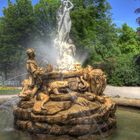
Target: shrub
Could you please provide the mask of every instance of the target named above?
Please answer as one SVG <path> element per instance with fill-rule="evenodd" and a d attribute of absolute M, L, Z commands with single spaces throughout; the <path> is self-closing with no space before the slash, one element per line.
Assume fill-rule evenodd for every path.
<path fill-rule="evenodd" d="M 125 55 L 121 55 L 121 56 L 116 58 L 115 68 L 111 75 L 109 76 L 108 77 L 108 83 L 112 85 L 123 86 L 136 86 L 140 85 L 140 74 L 137 66 L 135 65 L 133 56 L 132 54 L 129 54 Z"/>

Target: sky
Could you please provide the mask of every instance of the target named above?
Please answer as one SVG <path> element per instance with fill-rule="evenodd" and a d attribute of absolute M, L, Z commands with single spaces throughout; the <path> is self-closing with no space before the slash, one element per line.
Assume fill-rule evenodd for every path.
<path fill-rule="evenodd" d="M 140 14 L 136 14 L 134 11 L 138 8 L 140 7 L 140 0 L 108 0 L 108 1 L 110 4 L 112 8 L 111 12 L 112 14 L 112 18 L 115 24 L 116 23 L 119 27 L 124 23 L 126 23 L 131 27 L 135 29 L 139 26 L 138 25 L 136 21 L 136 18 L 140 16 Z"/>
<path fill-rule="evenodd" d="M 135 9 L 139 7 L 140 7 L 140 0 L 108 0 L 108 1 L 110 4 L 112 8 L 112 10 L 111 10 L 113 22 L 119 27 L 124 23 L 126 23 L 131 27 L 135 29 L 139 26 L 138 25 L 136 22 L 136 19 L 140 14 L 139 15 L 134 13 Z M 7 5 L 7 0 L 0 0 L 0 16 L 4 15 L 2 13 L 3 6 L 4 7 L 8 6 Z M 32 3 L 35 4 L 40 0 L 32 0 Z M 10 0 L 13 1 L 15 0 Z"/>

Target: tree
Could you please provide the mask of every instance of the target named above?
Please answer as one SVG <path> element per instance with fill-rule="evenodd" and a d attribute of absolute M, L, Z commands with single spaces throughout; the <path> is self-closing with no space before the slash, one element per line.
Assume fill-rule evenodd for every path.
<path fill-rule="evenodd" d="M 138 86 L 140 82 L 140 74 L 138 65 L 135 62 L 137 57 L 140 52 L 139 41 L 139 37 L 138 39 L 137 34 L 135 30 L 134 30 L 126 24 L 123 24 L 121 28 L 118 33 L 118 45 L 121 53 L 117 56 L 115 58 L 114 69 L 112 73 L 109 77 L 108 80 L 110 84 L 122 86 L 124 85 L 127 86 Z"/>
<path fill-rule="evenodd" d="M 1 18 L 0 23 L 0 70 L 3 74 L 4 73 L 5 78 L 6 80 L 8 76 L 8 72 L 9 72 L 14 68 L 16 63 L 17 63 L 18 59 L 17 54 L 17 50 L 16 50 L 17 48 L 10 43 L 9 43 L 5 37 L 4 26 L 4 20 L 5 19 Z"/>
<path fill-rule="evenodd" d="M 108 83 L 112 85 L 119 86 L 139 86 L 140 84 L 140 78 L 139 67 L 135 64 L 134 59 L 134 55 L 130 53 L 128 54 L 123 54 L 119 56 L 116 58 L 115 67 L 111 75 L 108 79 Z"/>
<path fill-rule="evenodd" d="M 136 55 L 137 54 L 140 52 L 139 42 L 140 43 L 138 39 L 136 31 L 135 31 L 130 27 L 126 24 L 123 24 L 121 30 L 120 28 L 119 36 L 119 40 L 118 44 L 119 42 L 119 47 L 121 51 L 122 54 L 127 54 L 131 53 Z"/>
<path fill-rule="evenodd" d="M 33 8 L 32 4 L 30 0 L 16 0 L 16 1 L 13 5 L 10 1 L 7 8 L 4 8 L 3 12 L 4 14 L 4 25 L 5 30 L 4 32 L 7 39 L 8 37 L 8 41 L 12 42 L 10 43 L 13 44 L 18 44 L 22 46 L 23 47 L 27 47 L 28 45 L 28 41 L 29 43 L 31 39 L 32 41 L 32 35 L 34 31 L 34 24 L 35 20 L 34 17 Z"/>
<path fill-rule="evenodd" d="M 72 28 L 70 36 L 76 45 L 78 51 L 77 52 L 83 55 L 86 59 L 85 63 L 93 65 L 95 67 L 99 67 L 103 69 L 107 73 L 110 84 L 125 85 L 138 85 L 139 80 L 138 75 L 139 75 L 137 66 L 135 64 L 135 58 L 139 55 L 140 49 L 139 47 L 140 43 L 140 38 L 136 32 L 125 23 L 119 30 L 112 22 L 110 11 L 111 8 L 107 0 L 72 0 L 74 7 L 71 13 L 72 23 Z M 35 42 L 35 46 L 41 49 L 41 45 L 36 45 L 40 43 L 47 45 L 44 43 L 50 44 L 48 49 L 50 52 L 51 42 L 55 38 L 57 31 L 56 15 L 58 7 L 60 6 L 60 1 L 56 0 L 41 0 L 33 7 L 30 0 L 16 0 L 14 4 L 9 1 L 8 7 L 4 9 L 4 16 L 0 20 L 0 70 L 5 74 L 5 78 L 7 78 L 9 73 L 11 73 L 11 69 L 17 69 L 21 65 L 23 65 L 24 53 L 26 48 L 32 44 L 32 42 Z M 134 78 L 132 80 L 131 74 Z M 124 71 L 127 69 L 127 72 Z M 80 61 L 81 63 L 81 56 Z"/>
<path fill-rule="evenodd" d="M 113 63 L 109 60 L 113 57 L 119 53 L 119 49 L 117 46 L 117 40 L 118 40 L 116 27 L 115 26 L 112 22 L 110 11 L 111 8 L 109 4 L 106 0 L 95 0 L 97 1 L 87 0 L 83 1 L 83 0 L 76 1 L 72 0 L 75 6 L 71 14 L 72 20 L 73 26 L 72 24 L 72 29 L 71 36 L 75 42 L 75 43 L 78 48 L 78 53 L 80 49 L 81 50 L 84 50 L 89 53 L 86 63 L 93 65 L 97 64 L 98 63 L 103 63 L 107 60 L 106 64 Z"/>
<path fill-rule="evenodd" d="M 136 14 L 139 14 L 140 12 L 140 8 L 137 8 L 135 11 Z M 139 16 L 136 20 L 139 25 L 140 25 L 140 18 Z"/>
<path fill-rule="evenodd" d="M 11 3 L 10 0 L 9 0 L 8 5 L 8 7 L 3 10 L 4 15 L 1 20 L 0 27 L 0 36 L 1 34 L 0 41 L 0 69 L 4 74 L 5 72 L 5 79 L 7 79 L 8 75 L 8 73 L 12 71 L 12 69 L 19 68 L 20 66 L 23 62 L 21 60 L 23 55 L 23 50 L 28 47 L 28 43 L 32 40 L 32 36 L 34 29 L 34 19 L 33 8 L 30 0 L 16 0 L 16 2 L 15 3 Z"/>
<path fill-rule="evenodd" d="M 39 40 L 49 41 L 52 37 L 54 32 L 56 32 L 56 13 L 60 3 L 58 0 L 41 0 L 35 5 L 34 9 L 36 22 L 36 38 L 41 39 Z"/>

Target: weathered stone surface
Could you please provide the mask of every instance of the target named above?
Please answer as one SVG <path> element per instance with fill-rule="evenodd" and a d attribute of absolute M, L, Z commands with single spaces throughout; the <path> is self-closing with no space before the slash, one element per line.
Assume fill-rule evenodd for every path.
<path fill-rule="evenodd" d="M 32 100 L 30 101 L 21 101 L 18 103 L 18 107 L 25 109 L 32 108 L 34 105 L 34 101 Z"/>
<path fill-rule="evenodd" d="M 26 129 L 31 132 L 46 134 L 47 133 L 53 135 L 64 135 L 79 136 L 90 134 L 99 134 L 101 130 L 101 132 L 107 132 L 105 131 L 109 130 L 114 127 L 115 129 L 116 125 L 116 120 L 111 118 L 109 118 L 108 121 L 105 122 L 101 124 L 98 124 L 95 120 L 95 123 L 90 124 L 74 125 L 55 125 L 57 124 L 50 125 L 46 123 L 34 123 L 27 121 L 17 121 L 16 124 L 20 130 L 21 129 L 26 130 Z"/>
<path fill-rule="evenodd" d="M 95 104 L 91 104 L 91 106 L 89 107 L 85 107 L 78 105 L 74 104 L 76 105 L 73 105 L 70 109 L 63 111 L 60 112 L 54 115 L 50 115 L 46 116 L 42 114 L 43 115 L 37 115 L 32 113 L 31 116 L 31 117 L 34 121 L 45 122 L 52 124 L 66 124 L 71 123 L 69 124 L 72 124 L 72 122 L 70 123 L 71 118 L 78 118 L 82 117 L 81 118 L 85 116 L 89 116 L 94 113 L 97 112 L 97 111 L 99 107 L 99 106 Z M 77 124 L 78 124 L 78 121 L 74 122 Z M 96 115 L 95 116 L 96 118 Z"/>
<path fill-rule="evenodd" d="M 95 133 L 93 134 L 99 133 L 99 128 L 104 132 L 109 131 L 107 130 L 111 129 L 116 126 L 116 120 L 114 117 L 114 115 L 116 108 L 115 104 L 108 98 L 104 98 L 104 102 L 105 101 L 103 105 L 99 102 L 89 102 L 88 106 L 82 106 L 78 104 L 73 103 L 73 105 L 71 101 L 59 101 L 61 102 L 56 101 L 52 101 L 48 102 L 45 106 L 46 110 L 39 112 L 35 112 L 31 109 L 25 109 L 19 108 L 15 109 L 14 113 L 15 117 L 15 123 L 18 128 L 23 130 L 27 130 L 30 132 L 48 134 L 48 133 L 54 135 L 64 135 L 69 134 L 67 135 L 77 136 L 86 135 L 90 132 L 91 134 Z"/>
<path fill-rule="evenodd" d="M 52 94 L 50 95 L 50 99 L 53 101 L 74 101 L 75 99 L 76 97 L 77 99 L 78 93 L 76 92 L 72 92 L 68 94 L 62 94 L 56 95 Z"/>
<path fill-rule="evenodd" d="M 80 76 L 82 75 L 82 71 L 72 71 L 64 72 L 60 72 L 54 71 L 56 72 L 51 72 L 46 74 L 42 76 L 43 81 L 44 80 L 48 79 L 49 76 L 49 79 L 53 80 L 51 79 L 53 79 L 57 80 L 65 78 L 71 78 L 75 77 Z"/>
<path fill-rule="evenodd" d="M 34 105 L 39 107 L 35 107 L 34 106 L 33 111 L 35 114 L 50 115 L 53 115 L 61 111 L 66 110 L 70 108 L 72 103 L 69 101 L 68 101 L 60 102 L 62 101 L 58 102 L 52 102 L 54 101 L 49 102 L 45 105 L 43 111 L 41 108 L 41 104 L 40 106 L 41 102 L 37 101 L 39 102 L 34 103 L 37 105 Z"/>
<path fill-rule="evenodd" d="M 16 128 L 33 133 L 39 134 L 62 135 L 68 135 L 72 136 L 77 137 L 85 135 L 100 135 L 100 133 L 109 133 L 112 129 L 116 127 L 116 117 L 115 119 L 116 104 L 109 98 L 101 96 L 105 86 L 106 82 L 105 76 L 103 72 L 99 70 L 85 71 L 87 72 L 81 71 L 75 71 L 62 73 L 58 72 L 52 72 L 47 74 L 42 78 L 43 82 L 42 89 L 39 89 L 34 98 L 32 98 L 29 100 L 22 99 L 19 103 L 17 107 L 14 111 L 15 120 L 15 124 Z M 98 79 L 96 82 L 96 78 Z"/>
<path fill-rule="evenodd" d="M 31 113 L 32 109 L 28 109 L 16 108 L 14 111 L 14 113 L 15 119 L 26 120 L 30 120 L 31 118 Z"/>

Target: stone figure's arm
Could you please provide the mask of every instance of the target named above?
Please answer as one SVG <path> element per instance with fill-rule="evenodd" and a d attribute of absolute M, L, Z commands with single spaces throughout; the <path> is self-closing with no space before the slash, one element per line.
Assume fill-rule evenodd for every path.
<path fill-rule="evenodd" d="M 31 73 L 35 73 L 37 70 L 36 66 L 32 63 L 30 65 L 30 71 Z"/>
<path fill-rule="evenodd" d="M 72 2 L 68 0 L 67 2 L 71 5 L 70 6 L 68 9 L 69 10 L 73 9 L 74 6 Z"/>
<path fill-rule="evenodd" d="M 31 64 L 30 65 L 30 72 L 35 75 L 41 74 L 40 73 L 40 68 L 35 66 L 33 63 Z"/>

